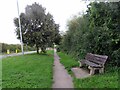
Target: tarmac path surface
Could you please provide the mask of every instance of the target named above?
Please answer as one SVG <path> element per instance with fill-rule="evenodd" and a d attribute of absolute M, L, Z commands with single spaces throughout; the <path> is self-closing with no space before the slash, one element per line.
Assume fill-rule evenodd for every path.
<path fill-rule="evenodd" d="M 56 52 L 56 49 L 54 49 L 54 61 L 53 74 L 53 80 L 54 82 L 52 88 L 74 88 L 72 80 L 72 78 L 68 73 L 64 66 L 60 63 L 59 59 L 60 59 Z"/>

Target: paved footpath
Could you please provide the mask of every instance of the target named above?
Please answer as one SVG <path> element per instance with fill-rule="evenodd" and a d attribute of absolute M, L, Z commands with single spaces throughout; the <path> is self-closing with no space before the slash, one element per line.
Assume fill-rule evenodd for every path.
<path fill-rule="evenodd" d="M 56 52 L 56 50 L 54 50 L 54 65 L 53 69 L 54 71 L 53 78 L 54 82 L 52 88 L 74 88 L 71 76 L 69 75 L 67 71 L 66 71 L 64 66 L 60 63 L 59 59 L 60 59 Z"/>

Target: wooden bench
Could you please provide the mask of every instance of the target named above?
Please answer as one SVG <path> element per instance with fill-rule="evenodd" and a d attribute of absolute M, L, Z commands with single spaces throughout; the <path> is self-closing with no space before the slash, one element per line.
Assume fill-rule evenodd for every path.
<path fill-rule="evenodd" d="M 80 66 L 80 67 L 84 67 L 82 66 L 87 65 L 90 70 L 90 75 L 93 75 L 95 72 L 95 70 L 99 70 L 99 73 L 103 73 L 104 71 L 104 65 L 108 57 L 109 56 L 103 55 L 99 55 L 90 53 L 86 53 L 88 54 L 84 57 L 86 58 L 84 59 L 80 61 L 79 60 Z"/>

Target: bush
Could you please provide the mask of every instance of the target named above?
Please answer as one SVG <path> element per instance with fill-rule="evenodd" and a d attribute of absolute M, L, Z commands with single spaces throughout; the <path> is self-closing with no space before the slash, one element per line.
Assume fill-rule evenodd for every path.
<path fill-rule="evenodd" d="M 56 48 L 57 52 L 60 52 L 60 47 L 58 45 Z"/>
<path fill-rule="evenodd" d="M 77 59 L 80 59 L 85 57 L 86 53 L 94 53 L 98 54 L 107 55 L 109 58 L 109 60 L 108 60 L 110 64 L 115 65 L 119 64 L 120 60 L 120 56 L 119 58 L 120 52 L 120 29 L 119 22 L 120 6 L 120 2 L 118 3 L 114 2 L 106 3 L 100 2 L 102 3 L 96 3 L 94 2 L 89 4 L 90 7 L 88 7 L 87 14 L 86 14 L 81 17 L 73 17 L 73 19 L 69 21 L 67 27 L 68 25 L 68 32 L 67 30 L 66 35 L 63 36 L 63 39 L 61 43 L 62 43 L 60 47 L 62 47 L 61 49 L 66 52 L 66 53 L 71 54 Z"/>
<path fill-rule="evenodd" d="M 2 53 L 6 53 L 9 48 L 10 52 L 15 53 L 17 48 L 18 52 L 21 52 L 21 45 L 17 44 L 10 44 L 0 43 L 2 48 L 1 52 L 2 50 Z M 24 51 L 34 51 L 35 49 L 35 47 L 25 46 L 24 47 Z"/>

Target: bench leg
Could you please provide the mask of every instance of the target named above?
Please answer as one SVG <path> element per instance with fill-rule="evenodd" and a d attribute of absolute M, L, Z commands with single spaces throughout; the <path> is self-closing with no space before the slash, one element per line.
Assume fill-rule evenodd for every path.
<path fill-rule="evenodd" d="M 90 69 L 90 75 L 94 75 L 95 71 L 95 69 L 89 66 L 88 68 Z"/>
<path fill-rule="evenodd" d="M 99 69 L 99 73 L 104 73 L 104 68 L 100 68 L 102 69 Z"/>

